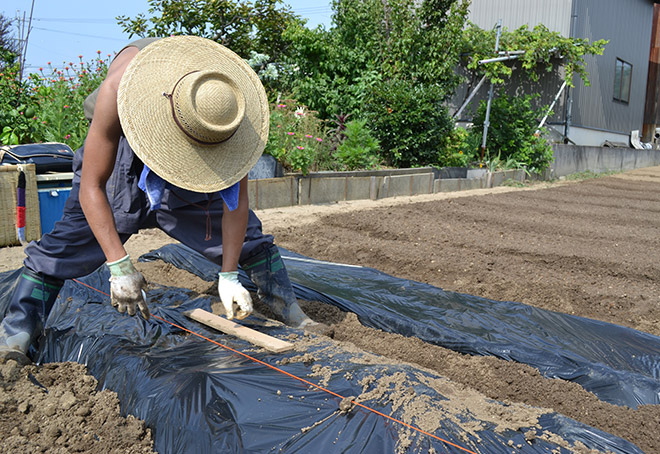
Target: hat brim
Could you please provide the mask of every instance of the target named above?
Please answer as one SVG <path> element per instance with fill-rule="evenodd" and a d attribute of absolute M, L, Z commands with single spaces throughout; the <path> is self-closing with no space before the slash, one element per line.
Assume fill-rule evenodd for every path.
<path fill-rule="evenodd" d="M 266 93 L 257 75 L 245 61 L 231 50 L 211 40 L 193 36 L 174 36 L 155 41 L 140 51 L 128 66 L 120 82 L 117 103 L 120 121 L 124 134 L 136 155 L 154 172 L 175 186 L 192 191 L 210 193 L 229 187 L 244 177 L 256 163 L 263 152 L 268 137 L 269 121 L 269 109 Z M 193 140 L 180 130 L 175 121 L 168 95 L 182 76 L 191 71 L 216 70 L 229 75 L 237 84 L 245 99 L 245 116 L 235 133 L 228 139 L 218 144 L 206 145 Z"/>

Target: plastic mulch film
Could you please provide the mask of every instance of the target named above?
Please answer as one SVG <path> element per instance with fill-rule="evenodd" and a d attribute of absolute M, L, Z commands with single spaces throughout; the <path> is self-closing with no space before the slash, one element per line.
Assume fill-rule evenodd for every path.
<path fill-rule="evenodd" d="M 606 402 L 636 408 L 640 405 L 660 403 L 660 337 L 617 325 L 541 309 L 515 302 L 493 300 L 447 291 L 422 283 L 396 278 L 371 268 L 316 261 L 280 248 L 281 253 L 298 297 L 307 300 L 325 302 L 357 314 L 362 325 L 412 337 L 465 354 L 489 355 L 530 365 L 549 378 L 559 378 L 577 383 Z M 217 274 L 217 266 L 183 245 L 176 244 L 167 246 L 144 256 L 144 260 L 160 258 L 208 280 L 213 280 Z M 252 285 L 246 276 L 242 276 L 245 286 Z"/>
<path fill-rule="evenodd" d="M 40 362 L 74 361 L 82 364 L 99 380 L 99 388 L 116 391 L 124 414 L 132 414 L 150 426 L 158 453 L 265 453 L 269 452 L 418 453 L 509 453 L 513 449 L 522 453 L 570 453 L 575 443 L 600 452 L 642 453 L 637 447 L 628 442 L 565 417 L 526 406 L 507 405 L 484 398 L 478 407 L 466 405 L 448 380 L 438 374 L 400 364 L 360 351 L 351 351 L 326 338 L 311 336 L 277 323 L 268 323 L 251 316 L 241 323 L 284 340 L 296 339 L 294 351 L 274 355 L 245 341 L 213 331 L 185 317 L 183 312 L 195 308 L 210 310 L 210 299 L 181 288 L 156 287 L 148 295 L 153 316 L 149 321 L 120 314 L 109 303 L 109 282 L 107 268 L 103 267 L 80 280 L 91 287 L 67 280 L 46 325 L 45 338 L 33 356 Z M 195 264 L 189 270 L 213 270 L 212 265 L 184 248 L 171 248 L 157 252 L 175 264 Z M 0 308 L 4 312 L 19 271 L 0 274 Z M 284 259 L 299 292 L 303 289 L 294 261 L 314 268 L 325 265 L 301 260 Z M 516 421 L 522 412 L 528 412 L 522 425 Z"/>

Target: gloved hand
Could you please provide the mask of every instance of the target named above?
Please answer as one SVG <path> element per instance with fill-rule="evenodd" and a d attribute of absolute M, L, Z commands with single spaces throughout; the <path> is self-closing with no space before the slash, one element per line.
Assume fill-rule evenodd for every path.
<path fill-rule="evenodd" d="M 144 290 L 148 285 L 142 274 L 134 268 L 130 260 L 130 256 L 126 255 L 125 257 L 117 261 L 107 263 L 111 273 L 110 281 L 111 285 L 111 300 L 112 304 L 121 313 L 127 312 L 132 316 L 136 314 L 136 306 L 139 308 L 142 315 L 145 319 L 149 319 L 150 313 L 146 303 L 146 294 Z"/>
<path fill-rule="evenodd" d="M 234 316 L 234 309 L 233 304 L 237 303 L 239 307 L 235 317 L 240 320 L 245 318 L 252 313 L 253 309 L 250 293 L 241 285 L 238 279 L 238 271 L 230 272 L 219 272 L 218 291 L 226 312 L 226 319 L 231 320 Z"/>

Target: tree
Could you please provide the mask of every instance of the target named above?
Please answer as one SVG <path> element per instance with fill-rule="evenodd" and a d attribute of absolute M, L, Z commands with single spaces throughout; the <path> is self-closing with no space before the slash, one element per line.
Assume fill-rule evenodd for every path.
<path fill-rule="evenodd" d="M 12 29 L 13 21 L 0 14 L 0 71 L 14 64 L 19 56 L 19 53 L 17 41 L 12 36 Z"/>
<path fill-rule="evenodd" d="M 199 36 L 211 39 L 225 45 L 244 58 L 249 58 L 251 51 L 270 56 L 274 60 L 278 60 L 286 47 L 281 35 L 289 25 L 303 21 L 287 6 L 279 6 L 280 0 L 206 0 L 149 0 L 148 18 L 145 14 L 139 14 L 134 18 L 123 16 L 117 17 L 118 22 L 129 35 L 162 37 L 182 34 Z"/>
<path fill-rule="evenodd" d="M 547 111 L 545 107 L 535 108 L 533 101 L 539 95 L 514 96 L 500 95 L 492 101 L 490 116 L 490 120 L 495 127 L 489 130 L 488 143 L 489 152 L 486 158 L 490 161 L 498 161 L 502 163 L 509 163 L 508 167 L 525 167 L 529 173 L 540 173 L 551 165 L 553 157 L 552 148 L 544 138 L 536 133 L 538 119 Z M 474 125 L 470 132 L 467 140 L 472 143 L 472 150 L 476 149 L 475 145 L 481 141 L 487 106 L 486 101 L 482 101 L 473 120 Z"/>
<path fill-rule="evenodd" d="M 322 28 L 311 30 L 300 27 L 289 27 L 284 36 L 290 43 L 286 57 L 287 68 L 292 68 L 284 85 L 296 99 L 319 112 L 323 118 L 330 119 L 339 114 L 352 114 L 354 119 L 368 119 L 367 126 L 373 131 L 380 143 L 384 160 L 390 165 L 415 166 L 438 163 L 438 145 L 451 130 L 451 120 L 442 104 L 451 94 L 459 82 L 454 70 L 459 61 L 462 29 L 466 19 L 469 2 L 460 0 L 378 0 L 334 0 L 333 27 L 327 31 Z"/>
<path fill-rule="evenodd" d="M 378 84 L 391 79 L 407 80 L 416 83 L 440 85 L 444 96 L 450 95 L 459 81 L 453 71 L 459 60 L 462 29 L 466 19 L 468 2 L 461 0 L 426 0 L 420 4 L 418 0 L 333 0 L 333 27 L 328 31 L 322 28 L 311 30 L 300 27 L 290 27 L 284 35 L 288 42 L 287 64 L 296 70 L 290 75 L 288 86 L 296 98 L 308 104 L 327 118 L 343 112 L 359 113 L 366 97 Z"/>

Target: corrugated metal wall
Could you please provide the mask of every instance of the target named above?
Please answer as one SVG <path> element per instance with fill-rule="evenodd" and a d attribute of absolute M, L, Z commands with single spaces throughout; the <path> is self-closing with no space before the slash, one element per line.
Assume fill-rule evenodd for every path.
<path fill-rule="evenodd" d="M 572 0 L 472 0 L 468 19 L 480 27 L 486 29 L 491 29 L 496 25 L 498 20 L 502 19 L 504 27 L 512 30 L 526 24 L 531 28 L 538 24 L 542 23 L 551 30 L 559 32 L 565 36 L 569 35 Z"/>
<path fill-rule="evenodd" d="M 591 87 L 585 87 L 576 79 L 573 95 L 572 123 L 576 126 L 604 129 L 628 133 L 635 129 L 642 130 L 653 14 L 653 2 L 648 0 L 575 0 L 575 25 L 574 36 L 592 40 L 605 39 L 611 40 L 602 56 L 587 58 Z M 630 101 L 627 105 L 613 100 L 615 65 L 617 57 L 633 65 Z"/>

